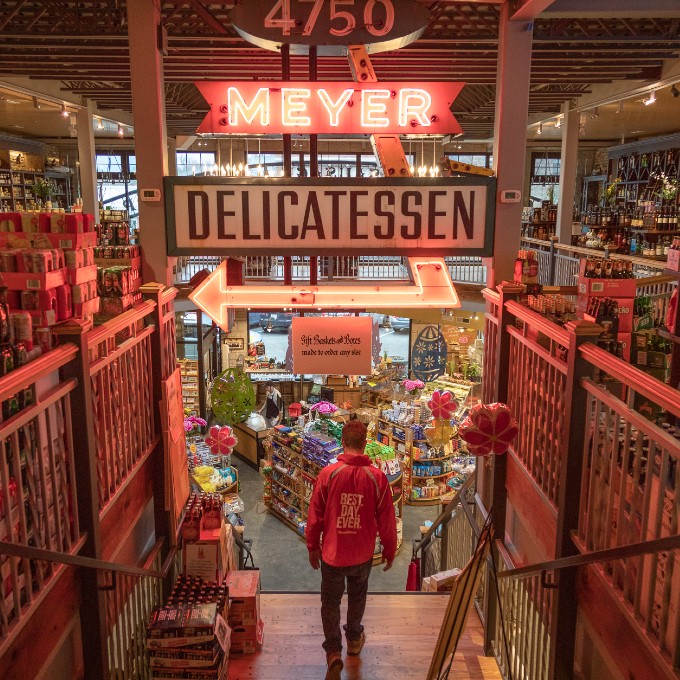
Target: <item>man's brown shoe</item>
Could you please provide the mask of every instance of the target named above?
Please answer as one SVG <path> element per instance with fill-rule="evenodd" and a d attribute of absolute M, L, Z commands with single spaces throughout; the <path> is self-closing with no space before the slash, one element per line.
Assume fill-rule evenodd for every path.
<path fill-rule="evenodd" d="M 362 632 L 361 636 L 359 639 L 351 641 L 347 639 L 347 651 L 348 655 L 353 656 L 358 656 L 363 648 L 366 638 L 365 633 Z"/>
<path fill-rule="evenodd" d="M 341 680 L 341 672 L 343 668 L 343 663 L 341 653 L 336 652 L 327 654 L 327 670 L 325 680 Z"/>

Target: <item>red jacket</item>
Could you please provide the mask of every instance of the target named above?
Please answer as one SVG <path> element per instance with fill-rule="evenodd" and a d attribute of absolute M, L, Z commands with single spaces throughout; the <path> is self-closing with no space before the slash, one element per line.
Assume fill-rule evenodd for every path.
<path fill-rule="evenodd" d="M 338 462 L 323 469 L 317 479 L 310 503 L 305 534 L 309 551 L 319 549 L 323 531 L 322 558 L 325 563 L 337 567 L 354 566 L 369 561 L 374 555 L 376 535 L 379 531 L 385 561 L 394 560 L 397 544 L 396 521 L 390 486 L 384 473 L 372 465 L 370 459 L 362 454 L 343 453 L 338 458 Z"/>

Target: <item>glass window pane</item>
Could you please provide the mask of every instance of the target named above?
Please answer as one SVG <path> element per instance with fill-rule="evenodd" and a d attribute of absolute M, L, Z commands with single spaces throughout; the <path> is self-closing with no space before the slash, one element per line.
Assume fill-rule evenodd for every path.
<path fill-rule="evenodd" d="M 122 158 L 120 154 L 96 154 L 96 172 L 117 173 L 122 173 Z"/>

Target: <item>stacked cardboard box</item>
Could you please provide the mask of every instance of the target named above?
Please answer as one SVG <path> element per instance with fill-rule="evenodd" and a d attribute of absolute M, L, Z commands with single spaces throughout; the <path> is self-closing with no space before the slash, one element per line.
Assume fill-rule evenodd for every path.
<path fill-rule="evenodd" d="M 231 653 L 253 654 L 262 648 L 264 625 L 260 617 L 260 582 L 258 570 L 228 572 L 225 583 L 229 589 L 230 603 L 228 622 L 231 627 Z"/>
<path fill-rule="evenodd" d="M 604 327 L 609 337 L 618 344 L 625 361 L 631 361 L 631 336 L 633 328 L 634 302 L 636 291 L 636 283 L 634 278 L 597 278 L 584 276 L 590 260 L 581 259 L 580 264 L 580 269 L 578 281 L 578 296 L 577 311 L 582 318 L 598 323 Z M 603 298 L 608 298 L 605 305 Z"/>
<path fill-rule="evenodd" d="M 226 680 L 228 671 L 228 656 L 230 645 L 230 629 L 226 622 L 228 611 L 228 592 L 225 587 L 205 582 L 200 579 L 180 578 L 169 598 L 166 606 L 157 608 L 152 613 L 147 631 L 146 645 L 149 655 L 149 663 L 152 680 L 188 679 L 199 680 Z"/>

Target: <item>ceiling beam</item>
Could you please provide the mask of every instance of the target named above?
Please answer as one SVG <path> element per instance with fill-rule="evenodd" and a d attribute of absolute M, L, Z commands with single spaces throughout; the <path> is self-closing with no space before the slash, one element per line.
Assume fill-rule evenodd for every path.
<path fill-rule="evenodd" d="M 512 21 L 533 21 L 536 17 L 547 9 L 555 0 L 520 0 L 515 3 L 515 11 L 511 14 L 510 19 Z"/>
<path fill-rule="evenodd" d="M 629 19 L 654 17 L 659 19 L 680 17 L 680 8 L 677 0 L 630 0 L 588 0 L 587 4 L 581 0 L 555 0 L 542 16 L 549 18 L 581 18 L 618 19 L 622 17 Z"/>

